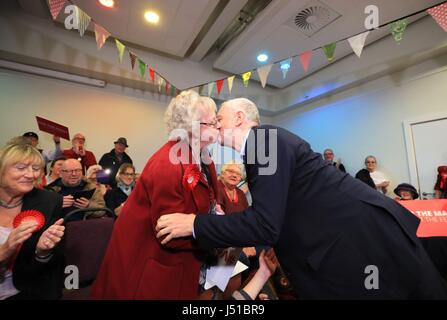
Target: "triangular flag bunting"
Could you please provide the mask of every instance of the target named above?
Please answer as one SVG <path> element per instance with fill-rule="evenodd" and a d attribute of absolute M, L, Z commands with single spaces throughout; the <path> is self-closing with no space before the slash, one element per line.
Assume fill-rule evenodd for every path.
<path fill-rule="evenodd" d="M 404 19 L 397 21 L 390 24 L 390 29 L 393 36 L 395 40 L 399 45 L 401 41 L 402 41 L 404 32 L 408 23 L 408 21 L 407 19 Z"/>
<path fill-rule="evenodd" d="M 307 72 L 311 59 L 313 53 L 312 51 L 308 51 L 308 52 L 303 53 L 299 55 L 299 58 L 304 71 Z"/>
<path fill-rule="evenodd" d="M 249 80 L 251 76 L 251 71 L 248 71 L 246 72 L 241 75 L 243 80 L 244 87 L 248 87 Z"/>
<path fill-rule="evenodd" d="M 176 88 L 172 85 L 171 84 L 170 92 L 170 96 L 174 97 L 175 96 Z"/>
<path fill-rule="evenodd" d="M 291 57 L 280 62 L 280 68 L 282 72 L 283 76 L 284 80 L 285 79 L 287 74 L 291 67 L 292 59 Z"/>
<path fill-rule="evenodd" d="M 356 55 L 360 58 L 366 39 L 370 31 L 366 31 L 366 32 L 360 34 L 352 37 L 348 39 L 348 41 Z"/>
<path fill-rule="evenodd" d="M 273 65 L 274 64 L 270 64 L 258 68 L 257 71 L 258 74 L 261 82 L 262 87 L 265 88 L 266 82 L 268 75 L 270 72 Z"/>
<path fill-rule="evenodd" d="M 155 81 L 155 73 L 154 68 L 153 70 L 150 66 L 149 69 L 149 71 L 150 77 L 153 82 Z"/>
<path fill-rule="evenodd" d="M 438 24 L 439 26 L 443 28 L 446 33 L 447 31 L 447 3 L 443 3 L 443 4 L 427 10 L 427 11 L 433 18 Z"/>
<path fill-rule="evenodd" d="M 158 91 L 160 92 L 162 87 L 164 83 L 164 79 L 161 77 L 160 76 L 157 80 L 158 87 Z"/>
<path fill-rule="evenodd" d="M 98 49 L 98 50 L 102 48 L 105 42 L 110 35 L 110 33 L 101 26 L 95 23 L 94 24 L 94 28 L 96 41 Z"/>
<path fill-rule="evenodd" d="M 329 62 L 332 62 L 333 60 L 336 47 L 336 42 L 330 44 L 328 44 L 322 47 L 322 49 L 326 56 Z"/>
<path fill-rule="evenodd" d="M 146 63 L 140 59 L 138 59 L 139 65 L 139 69 L 141 78 L 144 78 L 145 73 L 146 69 Z"/>
<path fill-rule="evenodd" d="M 215 84 L 214 82 L 210 82 L 209 84 L 208 82 L 208 96 L 210 97 L 214 88 L 214 84 Z"/>
<path fill-rule="evenodd" d="M 224 82 L 224 79 L 220 79 L 222 80 L 218 80 L 217 79 L 216 84 L 218 94 L 219 96 Z"/>
<path fill-rule="evenodd" d="M 165 83 L 165 92 L 167 96 L 169 91 L 170 85 L 170 84 L 167 80 Z"/>
<path fill-rule="evenodd" d="M 50 12 L 52 16 L 53 20 L 55 20 L 59 14 L 61 10 L 64 6 L 66 0 L 49 0 L 49 6 Z"/>
<path fill-rule="evenodd" d="M 133 52 L 129 50 L 129 56 L 130 56 L 132 71 L 134 68 L 137 57 Z"/>
<path fill-rule="evenodd" d="M 121 64 L 122 62 L 123 56 L 125 48 L 125 45 L 121 43 L 118 39 L 115 39 L 116 46 L 119 54 L 119 60 Z"/>
<path fill-rule="evenodd" d="M 229 90 L 230 95 L 232 90 L 233 84 L 233 82 L 235 78 L 235 76 L 230 76 L 232 77 L 228 77 L 227 79 Z"/>
<path fill-rule="evenodd" d="M 84 35 L 85 31 L 88 27 L 89 24 L 91 20 L 91 17 L 78 7 L 76 7 L 77 9 L 78 24 L 80 36 L 82 37 Z"/>

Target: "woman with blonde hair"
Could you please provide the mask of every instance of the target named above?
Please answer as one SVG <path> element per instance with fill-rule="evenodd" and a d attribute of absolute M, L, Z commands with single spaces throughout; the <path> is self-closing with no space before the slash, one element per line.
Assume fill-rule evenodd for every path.
<path fill-rule="evenodd" d="M 135 185 L 135 168 L 132 164 L 128 163 L 123 163 L 119 168 L 115 178 L 116 182 L 116 187 L 108 191 L 107 192 L 104 198 L 106 203 L 106 206 L 114 212 L 117 217 L 120 214 L 125 202 L 132 191 Z"/>
<path fill-rule="evenodd" d="M 0 299 L 55 299 L 61 297 L 64 261 L 63 254 L 58 245 L 64 234 L 63 218 L 61 220 L 62 196 L 48 191 L 35 188 L 36 181 L 43 171 L 44 160 L 39 151 L 29 144 L 23 143 L 12 143 L 1 149 L 0 154 Z"/>
<path fill-rule="evenodd" d="M 204 282 L 204 260 L 206 252 L 199 248 L 192 236 L 171 241 L 168 245 L 161 245 L 161 239 L 157 239 L 155 228 L 158 219 L 166 214 L 174 212 L 199 212 L 207 215 L 215 210 L 217 187 L 217 179 L 214 165 L 206 151 L 206 146 L 217 141 L 218 134 L 215 103 L 212 99 L 199 96 L 195 91 L 184 91 L 172 99 L 165 114 L 165 123 L 170 139 L 148 161 L 134 189 L 127 200 L 115 224 L 111 240 L 93 289 L 93 299 L 196 299 Z"/>

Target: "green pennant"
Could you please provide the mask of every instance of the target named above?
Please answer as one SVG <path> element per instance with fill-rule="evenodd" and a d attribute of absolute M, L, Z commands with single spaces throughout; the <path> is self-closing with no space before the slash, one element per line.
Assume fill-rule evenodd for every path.
<path fill-rule="evenodd" d="M 404 32 L 408 23 L 408 21 L 407 19 L 403 19 L 398 21 L 397 21 L 390 24 L 390 30 L 395 40 L 399 45 L 401 41 L 402 41 Z"/>
<path fill-rule="evenodd" d="M 118 39 L 115 39 L 116 45 L 119 55 L 119 60 L 121 64 L 122 62 L 123 56 L 125 48 L 125 45 L 121 43 Z"/>
<path fill-rule="evenodd" d="M 175 95 L 176 89 L 171 83 L 170 92 L 170 96 L 174 97 Z"/>
<path fill-rule="evenodd" d="M 144 78 L 145 72 L 147 67 L 145 62 L 140 59 L 138 59 L 139 65 L 139 69 L 141 78 Z"/>
<path fill-rule="evenodd" d="M 322 49 L 326 56 L 329 62 L 332 62 L 333 60 L 336 47 L 336 42 L 330 44 L 328 44 L 322 47 Z"/>

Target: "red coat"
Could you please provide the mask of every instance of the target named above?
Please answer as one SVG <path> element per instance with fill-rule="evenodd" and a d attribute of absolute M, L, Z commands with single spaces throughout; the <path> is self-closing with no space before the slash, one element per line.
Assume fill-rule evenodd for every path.
<path fill-rule="evenodd" d="M 101 267 L 92 290 L 92 299 L 197 299 L 200 269 L 205 252 L 198 248 L 196 241 L 191 236 L 172 240 L 167 245 L 160 245 L 160 239 L 156 238 L 155 226 L 160 215 L 176 212 L 207 214 L 210 208 L 210 189 L 205 179 L 201 176 L 200 180 L 192 191 L 183 186 L 182 181 L 186 169 L 191 165 L 187 164 L 187 156 L 191 157 L 191 153 L 182 158 L 180 164 L 172 164 L 169 159 L 170 148 L 177 142 L 168 142 L 150 158 L 140 177 L 136 186 L 127 200 L 115 224 L 112 236 Z M 217 190 L 217 182 L 214 164 L 208 166 L 212 182 L 213 190 Z"/>
<path fill-rule="evenodd" d="M 94 154 L 90 151 L 85 150 L 85 155 L 81 156 L 78 154 L 72 149 L 65 149 L 67 150 L 63 150 L 63 156 L 64 156 L 68 159 L 76 159 L 80 160 L 82 167 L 83 171 L 83 175 L 85 175 L 86 171 L 90 166 L 98 164 L 97 163 L 97 162 Z"/>

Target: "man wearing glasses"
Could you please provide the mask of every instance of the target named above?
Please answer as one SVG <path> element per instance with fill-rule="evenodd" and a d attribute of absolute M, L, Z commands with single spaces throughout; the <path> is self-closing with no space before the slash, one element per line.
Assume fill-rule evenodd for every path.
<path fill-rule="evenodd" d="M 83 178 L 81 162 L 76 159 L 67 159 L 62 166 L 60 173 L 61 177 L 50 184 L 45 188 L 57 192 L 63 196 L 63 212 L 64 216 L 75 209 L 82 208 L 96 208 L 105 206 L 105 202 L 103 197 L 99 188 L 95 189 L 95 185 L 94 185 Z M 105 212 L 94 212 L 91 217 L 101 217 Z M 89 194 L 84 191 L 91 191 Z"/>
<path fill-rule="evenodd" d="M 95 156 L 92 152 L 85 149 L 85 142 L 86 140 L 84 135 L 80 133 L 76 133 L 72 139 L 72 149 L 67 149 L 63 151 L 63 155 L 68 159 L 77 159 L 81 164 L 82 174 L 85 175 L 86 170 L 91 166 L 97 164 Z"/>

